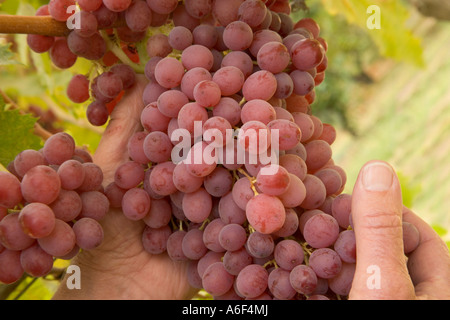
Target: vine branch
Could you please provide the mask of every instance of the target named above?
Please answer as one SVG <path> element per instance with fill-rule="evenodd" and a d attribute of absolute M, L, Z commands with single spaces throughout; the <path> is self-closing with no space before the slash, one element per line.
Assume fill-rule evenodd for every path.
<path fill-rule="evenodd" d="M 68 36 L 72 30 L 68 28 L 66 23 L 64 22 L 57 21 L 50 16 L 30 16 L 8 15 L 0 15 L 0 34 L 35 34 L 49 36 L 61 37 Z M 119 19 L 111 28 L 120 27 L 124 25 L 124 22 Z"/>
<path fill-rule="evenodd" d="M 67 36 L 71 30 L 67 28 L 66 23 L 57 21 L 49 16 L 27 16 L 5 15 L 0 15 L 0 34 L 34 34 L 50 36 Z"/>

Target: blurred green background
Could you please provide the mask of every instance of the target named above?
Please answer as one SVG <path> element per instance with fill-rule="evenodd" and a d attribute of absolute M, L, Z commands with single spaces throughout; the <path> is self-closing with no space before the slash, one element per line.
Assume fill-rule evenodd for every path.
<path fill-rule="evenodd" d="M 335 162 L 344 168 L 348 176 L 346 192 L 350 193 L 360 169 L 368 160 L 378 159 L 390 162 L 398 172 L 403 188 L 404 203 L 434 227 L 448 245 L 450 240 L 450 172 L 450 13 L 442 18 L 444 10 L 436 10 L 426 3 L 440 3 L 435 1 L 377 0 L 306 0 L 293 3 L 297 7 L 308 6 L 308 10 L 295 11 L 292 15 L 295 21 L 305 16 L 314 18 L 322 28 L 321 35 L 329 43 L 329 65 L 324 83 L 316 88 L 316 101 L 312 106 L 313 112 L 324 122 L 332 124 L 337 128 L 338 136 L 333 148 Z M 0 35 L 0 89 L 22 109 L 39 117 L 39 123 L 50 131 L 65 130 L 75 137 L 77 143 L 95 151 L 103 128 L 93 128 L 85 118 L 85 105 L 75 105 L 66 98 L 65 89 L 73 73 L 87 73 L 93 65 L 81 58 L 72 69 L 62 71 L 53 68 L 47 54 L 41 55 L 30 52 L 24 35 Z M 17 286 L 0 286 L 0 299 L 50 299 L 66 262 L 58 262 L 56 271 L 46 279 L 25 279 Z M 25 146 L 39 145 L 40 141 L 28 136 L 16 137 L 6 126 L 7 121 L 0 115 L 0 158 L 4 164 L 9 155 L 23 150 Z M 48 2 L 44 0 L 1 0 L 0 13 L 32 16 L 37 7 Z M 371 5 L 378 5 L 380 9 L 380 29 L 368 29 L 367 20 L 374 16 L 366 10 Z M 9 123 L 13 131 L 16 123 Z M 6 136 L 12 139 L 8 144 Z"/>

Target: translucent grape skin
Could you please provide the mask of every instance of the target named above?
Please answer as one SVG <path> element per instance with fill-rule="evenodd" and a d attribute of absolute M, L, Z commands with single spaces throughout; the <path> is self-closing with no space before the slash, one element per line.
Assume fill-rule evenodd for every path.
<path fill-rule="evenodd" d="M 269 100 L 275 94 L 277 87 L 277 81 L 274 75 L 270 72 L 265 70 L 261 70 L 252 74 L 252 75 L 247 78 L 243 86 L 243 95 L 247 101 L 255 99 Z"/>
<path fill-rule="evenodd" d="M 289 186 L 291 181 L 290 176 L 286 169 L 280 166 L 274 165 L 275 169 L 275 174 L 265 175 L 261 172 L 257 175 L 256 180 L 256 187 L 264 193 L 268 195 L 278 196 L 286 192 Z"/>
<path fill-rule="evenodd" d="M 71 52 L 77 56 L 82 57 L 89 60 L 98 60 L 102 58 L 105 54 L 107 50 L 106 43 L 100 34 L 97 32 L 92 35 L 88 37 L 83 37 L 75 32 L 71 32 L 67 38 L 67 44 Z"/>
<path fill-rule="evenodd" d="M 253 40 L 253 32 L 251 28 L 247 23 L 240 21 L 234 21 L 227 25 L 224 31 L 223 36 L 223 40 L 225 44 L 230 50 L 237 51 L 243 51 L 249 48 Z"/>
<path fill-rule="evenodd" d="M 41 165 L 30 169 L 24 177 L 21 183 L 21 188 L 24 199 L 28 202 L 39 202 L 45 204 L 49 204 L 53 202 L 58 196 L 61 186 L 61 182 L 59 177 L 57 173 L 51 168 L 47 166 Z"/>
<path fill-rule="evenodd" d="M 228 273 L 224 267 L 222 262 L 215 262 L 208 267 L 203 274 L 202 279 L 202 285 L 205 290 L 212 295 L 219 296 L 225 294 L 233 286 L 234 276 Z"/>
<path fill-rule="evenodd" d="M 270 272 L 268 279 L 268 287 L 270 291 L 277 299 L 284 300 L 290 300 L 295 296 L 296 292 L 292 286 L 290 282 L 290 272 L 282 268 L 278 268 Z"/>
<path fill-rule="evenodd" d="M 104 234 L 103 229 L 99 222 L 93 219 L 89 218 L 82 218 L 75 222 L 72 228 L 75 234 L 76 240 L 76 244 L 82 249 L 87 250 L 91 250 L 96 248 L 102 243 L 104 238 Z"/>
<path fill-rule="evenodd" d="M 251 264 L 242 269 L 236 279 L 236 288 L 244 297 L 249 298 L 254 298 L 262 294 L 266 289 L 268 285 L 268 273 L 266 269 L 259 265 L 255 264 Z"/>
<path fill-rule="evenodd" d="M 53 212 L 56 218 L 66 222 L 74 221 L 78 216 L 81 212 L 83 204 L 80 196 L 78 192 L 70 190 L 61 189 L 59 194 L 56 200 L 49 205 Z"/>
<path fill-rule="evenodd" d="M 24 272 L 23 268 L 21 264 L 20 259 L 21 251 L 10 250 L 6 249 L 0 255 L 0 282 L 6 284 L 10 284 L 15 282 L 21 278 Z"/>
<path fill-rule="evenodd" d="M 187 169 L 186 165 L 183 161 L 178 163 L 175 168 L 173 172 L 173 182 L 177 189 L 185 193 L 189 193 L 193 192 L 197 190 L 202 186 L 204 179 L 203 177 L 196 177 L 189 173 Z"/>
<path fill-rule="evenodd" d="M 343 230 L 339 235 L 335 242 L 333 247 L 335 251 L 336 251 L 343 262 L 352 263 L 356 263 L 356 240 L 355 235 L 353 230 Z"/>
<path fill-rule="evenodd" d="M 257 56 L 257 61 L 261 69 L 269 71 L 275 74 L 282 72 L 288 65 L 290 61 L 290 55 L 286 47 L 281 43 L 275 41 L 273 42 L 269 42 L 263 45 L 259 50 Z"/>
<path fill-rule="evenodd" d="M 89 192 L 84 192 L 80 195 L 82 202 L 82 210 L 79 216 L 79 218 L 87 217 L 92 218 L 99 221 L 105 217 L 109 209 L 109 202 L 107 197 L 102 192 L 96 191 L 87 191 Z"/>
<path fill-rule="evenodd" d="M 21 183 L 18 178 L 9 172 L 5 172 L 1 171 L 0 174 L 0 206 L 7 208 L 13 208 L 22 201 Z"/>
<path fill-rule="evenodd" d="M 336 276 L 340 272 L 342 265 L 341 259 L 337 253 L 333 250 L 329 248 L 321 248 L 312 252 L 309 259 L 309 266 L 313 269 L 317 276 L 326 279 L 332 278 Z"/>
<path fill-rule="evenodd" d="M 130 189 L 135 187 L 139 185 L 143 181 L 145 173 L 142 165 L 136 162 L 132 161 L 127 161 L 119 166 L 115 173 L 114 180 L 117 186 L 123 189 Z"/>
<path fill-rule="evenodd" d="M 293 45 L 291 49 L 291 53 L 292 61 L 295 67 L 299 70 L 304 71 L 312 69 L 318 66 L 322 61 L 325 55 L 325 51 L 319 41 L 311 39 L 305 39 L 297 42 Z"/>
<path fill-rule="evenodd" d="M 84 168 L 82 164 L 78 161 L 74 160 L 69 160 L 62 163 L 59 167 L 57 172 L 61 182 L 61 188 L 68 190 L 75 190 L 79 188 L 82 184 L 84 180 L 85 174 Z"/>
<path fill-rule="evenodd" d="M 20 263 L 26 273 L 32 276 L 37 278 L 42 277 L 48 274 L 51 270 L 53 266 L 53 257 L 49 254 L 44 251 L 38 244 L 34 244 L 34 245 L 24 250 L 20 254 Z"/>
<path fill-rule="evenodd" d="M 323 248 L 327 247 L 331 245 L 335 242 L 339 235 L 339 226 L 336 220 L 332 216 L 322 213 L 320 213 L 313 216 L 308 220 L 304 226 L 303 235 L 307 243 L 314 248 Z"/>
<path fill-rule="evenodd" d="M 258 231 L 262 233 L 269 234 L 278 230 L 283 226 L 285 219 L 285 210 L 283 205 L 281 201 L 276 197 L 263 194 L 259 194 L 251 199 L 248 203 L 246 207 L 246 212 L 247 218 L 249 222 L 257 232 Z"/>
<path fill-rule="evenodd" d="M 155 78 L 158 83 L 165 88 L 169 89 L 174 88 L 181 85 L 181 81 L 184 75 L 184 68 L 181 62 L 174 58 L 170 57 L 166 57 L 158 62 L 155 68 Z"/>
<path fill-rule="evenodd" d="M 73 138 L 69 134 L 65 133 L 57 133 L 49 138 L 44 144 L 43 153 L 45 157 L 49 164 L 53 164 L 60 165 L 64 162 L 71 159 L 73 157 L 75 150 L 75 142 Z"/>
<path fill-rule="evenodd" d="M 183 210 L 186 216 L 190 221 L 198 223 L 202 223 L 210 214 L 212 207 L 212 199 L 210 194 L 203 188 L 199 188 L 198 190 L 192 193 L 185 194 L 183 198 Z"/>
<path fill-rule="evenodd" d="M 142 236 L 142 241 L 144 249 L 148 252 L 152 254 L 160 254 L 166 251 L 168 239 L 172 232 L 169 226 L 164 226 L 160 228 L 152 228 L 147 225 L 144 229 Z"/>
<path fill-rule="evenodd" d="M 34 35 L 31 34 L 27 35 L 27 43 L 31 50 L 38 53 L 43 53 L 49 51 L 53 45 L 55 41 L 54 37 L 39 35 Z"/>
<path fill-rule="evenodd" d="M 74 232 L 71 226 L 65 222 L 64 222 L 56 218 L 55 224 L 55 228 L 49 236 L 37 240 L 41 248 L 46 252 L 51 255 L 55 257 L 61 257 L 67 254 L 72 251 L 76 244 L 76 237 Z"/>
<path fill-rule="evenodd" d="M 86 76 L 79 74 L 73 77 L 68 85 L 67 90 L 67 94 L 69 98 L 72 101 L 76 103 L 81 103 L 86 102 L 89 98 L 90 97 L 89 90 L 89 81 Z"/>
<path fill-rule="evenodd" d="M 182 250 L 186 257 L 192 260 L 198 260 L 205 255 L 208 250 L 206 246 L 204 245 L 203 240 L 203 232 L 199 229 L 192 229 L 187 232 L 183 239 L 182 244 Z"/>
<path fill-rule="evenodd" d="M 21 211 L 19 215 L 19 221 L 21 225 L 24 232 L 31 237 L 36 239 L 45 237 L 49 235 L 53 230 L 55 226 L 55 216 L 51 208 L 45 204 L 39 203 L 31 203 L 24 207 Z"/>
<path fill-rule="evenodd" d="M 231 274 L 237 276 L 242 269 L 249 265 L 253 263 L 252 257 L 247 251 L 244 246 L 234 251 L 226 251 L 223 257 L 223 263 L 226 270 Z"/>
<path fill-rule="evenodd" d="M 302 294 L 309 295 L 314 292 L 317 285 L 317 277 L 314 271 L 311 267 L 301 264 L 293 268 L 290 274 L 290 282 L 292 287 L 298 292 Z"/>
<path fill-rule="evenodd" d="M 23 250 L 31 246 L 35 241 L 35 240 L 26 234 L 23 230 L 21 225 L 19 221 L 19 213 L 15 212 L 9 214 L 0 221 L 0 244 L 7 249 L 17 251 Z"/>
<path fill-rule="evenodd" d="M 247 240 L 246 230 L 241 225 L 235 224 L 228 224 L 222 228 L 219 234 L 219 241 L 221 245 L 225 250 L 230 251 L 234 251 L 240 249 L 244 245 Z"/>
<path fill-rule="evenodd" d="M 122 199 L 122 209 L 125 216 L 129 219 L 135 221 L 143 219 L 148 213 L 150 209 L 151 205 L 151 199 L 147 192 L 143 189 L 139 188 L 132 188 L 125 193 Z"/>
<path fill-rule="evenodd" d="M 110 10 L 116 12 L 121 12 L 126 10 L 130 5 L 132 1 L 130 0 L 103 0 L 104 5 Z"/>
<path fill-rule="evenodd" d="M 302 264 L 304 259 L 303 250 L 300 244 L 296 241 L 287 239 L 281 241 L 275 246 L 274 255 L 275 260 L 279 266 L 286 270 L 290 271 L 291 270 L 298 265 Z"/>
<path fill-rule="evenodd" d="M 48 9 L 50 14 L 55 20 L 63 22 L 67 21 L 71 14 L 67 12 L 67 8 L 72 5 L 76 5 L 74 0 L 50 0 L 49 4 L 48 5 Z"/>
<path fill-rule="evenodd" d="M 77 55 L 71 51 L 65 38 L 59 38 L 55 40 L 53 45 L 50 49 L 49 53 L 51 60 L 55 66 L 61 69 L 67 69 L 73 66 L 77 60 Z"/>

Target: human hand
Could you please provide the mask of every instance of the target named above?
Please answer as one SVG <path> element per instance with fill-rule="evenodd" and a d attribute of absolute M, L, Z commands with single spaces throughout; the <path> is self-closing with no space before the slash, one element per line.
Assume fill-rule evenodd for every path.
<path fill-rule="evenodd" d="M 196 293 L 188 284 L 186 276 L 187 263 L 172 261 L 167 254 L 153 255 L 145 251 L 141 239 L 145 225 L 143 221 L 132 221 L 126 218 L 120 209 L 111 209 L 105 218 L 101 221 L 104 231 L 105 237 L 101 246 L 93 250 L 80 252 L 71 263 L 80 267 L 81 279 L 81 290 L 68 290 L 64 280 L 53 299 L 128 299 L 150 299 L 154 300 L 163 299 L 189 299 Z M 129 138 L 136 132 L 140 130 L 140 115 L 144 106 L 142 102 L 142 93 L 147 82 L 144 76 L 138 76 L 138 82 L 132 90 L 128 91 L 111 115 L 111 119 L 93 158 L 95 163 L 102 168 L 104 175 L 104 187 L 114 180 L 114 174 L 118 166 L 128 160 L 127 146 Z"/>
<path fill-rule="evenodd" d="M 410 210 L 402 205 L 402 199 L 399 181 L 391 167 L 387 163 L 376 161 L 371 161 L 362 168 L 354 188 L 352 196 L 352 216 L 356 239 L 357 249 L 357 258 L 355 274 L 349 298 L 354 299 L 450 299 L 450 256 L 448 248 L 442 240 L 430 226 Z M 415 225 L 420 234 L 420 242 L 418 247 L 406 258 L 403 247 L 402 220 Z M 371 266 L 378 266 L 380 284 L 379 288 L 370 288 L 367 280 L 374 274 L 369 271 Z"/>

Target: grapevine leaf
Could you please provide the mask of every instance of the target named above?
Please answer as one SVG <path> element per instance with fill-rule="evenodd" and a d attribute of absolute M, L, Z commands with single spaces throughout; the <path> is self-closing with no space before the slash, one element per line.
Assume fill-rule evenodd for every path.
<path fill-rule="evenodd" d="M 420 39 L 415 36 L 407 26 L 407 21 L 409 18 L 409 12 L 407 7 L 402 1 L 392 0 L 344 0 L 340 1 L 332 0 L 322 0 L 325 10 L 333 16 L 339 14 L 344 16 L 349 23 L 354 24 L 367 31 L 367 35 L 372 39 L 379 49 L 382 55 L 400 61 L 406 62 L 421 67 L 424 65 L 423 56 L 423 50 Z M 368 29 L 368 22 L 372 14 L 368 12 L 368 8 L 374 5 L 378 6 L 380 10 L 380 29 Z"/>
<path fill-rule="evenodd" d="M 2 99 L 0 102 L 0 128 L 5 134 L 0 135 L 0 163 L 6 167 L 15 157 L 20 152 L 27 149 L 33 149 L 37 150 L 42 147 L 42 143 L 39 137 L 35 136 L 33 133 L 34 126 L 37 120 L 37 119 L 27 114 L 24 115 L 20 114 L 19 110 L 7 110 Z"/>
<path fill-rule="evenodd" d="M 19 62 L 14 59 L 14 54 L 10 49 L 11 44 L 10 43 L 2 44 L 0 42 L 0 66 L 13 65 L 21 64 Z"/>

